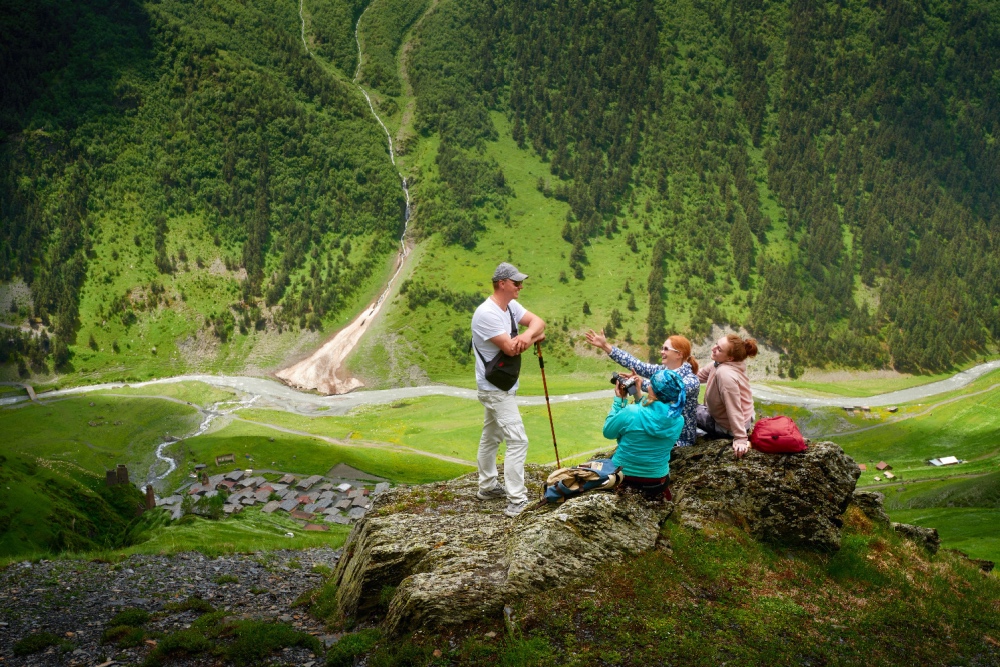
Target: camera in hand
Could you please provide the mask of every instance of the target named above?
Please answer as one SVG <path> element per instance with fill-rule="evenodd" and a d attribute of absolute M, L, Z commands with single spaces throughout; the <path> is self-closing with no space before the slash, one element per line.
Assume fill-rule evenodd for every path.
<path fill-rule="evenodd" d="M 626 388 L 628 394 L 637 400 L 638 399 L 639 391 L 636 385 L 636 381 L 635 377 L 631 377 L 623 378 L 619 373 L 615 372 L 611 377 L 610 383 L 617 385 L 620 385 Z"/>

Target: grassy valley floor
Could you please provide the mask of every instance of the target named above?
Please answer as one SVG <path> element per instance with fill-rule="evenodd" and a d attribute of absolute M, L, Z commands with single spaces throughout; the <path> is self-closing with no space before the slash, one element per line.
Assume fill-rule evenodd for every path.
<path fill-rule="evenodd" d="M 167 432 L 183 439 L 165 448 L 165 454 L 177 460 L 178 468 L 159 485 L 164 494 L 187 482 L 196 463 L 211 463 L 216 455 L 233 453 L 239 466 L 307 475 L 324 474 L 339 462 L 397 483 L 422 483 L 451 478 L 473 469 L 482 419 L 480 406 L 474 401 L 452 397 L 432 396 L 358 408 L 344 416 L 305 416 L 254 405 L 220 417 L 201 436 L 185 438 L 202 420 L 196 411 L 236 396 L 195 382 L 122 389 L 60 399 L 44 405 L 26 405 L 0 410 L 0 429 L 15 434 L 0 451 L 78 467 L 96 476 L 121 461 L 129 464 L 135 478 L 150 470 L 166 472 L 166 464 L 153 456 L 154 447 Z M 788 414 L 796 419 L 808 436 L 834 440 L 868 470 L 862 473 L 858 487 L 877 489 L 887 494 L 887 507 L 894 520 L 912 521 L 940 529 L 945 545 L 960 548 L 975 557 L 1000 560 L 990 523 L 1000 518 L 996 493 L 965 494 L 959 504 L 945 491 L 974 481 L 997 470 L 1000 392 L 992 388 L 1000 378 L 994 371 L 961 390 L 932 399 L 935 403 L 904 405 L 895 414 L 880 410 L 850 415 L 838 408 L 808 410 L 778 405 L 760 405 L 763 414 Z M 607 408 L 606 400 L 562 402 L 551 406 L 563 464 L 581 461 L 612 444 L 599 434 Z M 529 462 L 548 464 L 555 461 L 545 406 L 521 407 L 530 441 Z M 951 454 L 966 462 L 954 467 L 934 468 L 926 460 Z M 875 480 L 874 462 L 888 462 L 897 478 Z M 252 544 L 254 530 L 247 524 L 247 541 Z M 917 505 L 907 499 L 923 497 Z M 218 538 L 238 544 L 240 539 Z"/>

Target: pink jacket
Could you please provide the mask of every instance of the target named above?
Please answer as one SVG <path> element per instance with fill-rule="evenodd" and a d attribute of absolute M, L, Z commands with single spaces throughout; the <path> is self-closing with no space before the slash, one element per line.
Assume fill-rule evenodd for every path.
<path fill-rule="evenodd" d="M 722 363 L 717 366 L 712 362 L 699 370 L 698 375 L 699 380 L 706 385 L 704 400 L 706 407 L 718 426 L 731 432 L 734 437 L 734 444 L 745 444 L 747 440 L 746 424 L 754 417 L 753 398 L 744 360 L 739 362 L 730 361 Z"/>

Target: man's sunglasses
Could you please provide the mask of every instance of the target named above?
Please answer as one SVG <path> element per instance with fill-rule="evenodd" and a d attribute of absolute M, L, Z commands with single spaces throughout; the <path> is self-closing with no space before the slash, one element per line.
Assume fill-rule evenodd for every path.
<path fill-rule="evenodd" d="M 514 286 L 519 288 L 522 287 L 523 281 L 510 280 L 510 282 L 512 282 Z"/>

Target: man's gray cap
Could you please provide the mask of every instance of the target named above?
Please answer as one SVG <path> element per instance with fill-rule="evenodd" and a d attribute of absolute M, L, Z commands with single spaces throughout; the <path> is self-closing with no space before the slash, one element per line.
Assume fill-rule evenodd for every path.
<path fill-rule="evenodd" d="M 506 262 L 502 262 L 497 267 L 493 275 L 492 280 L 495 281 L 506 280 L 521 281 L 525 280 L 528 276 L 520 272 L 516 267 L 511 264 Z"/>

